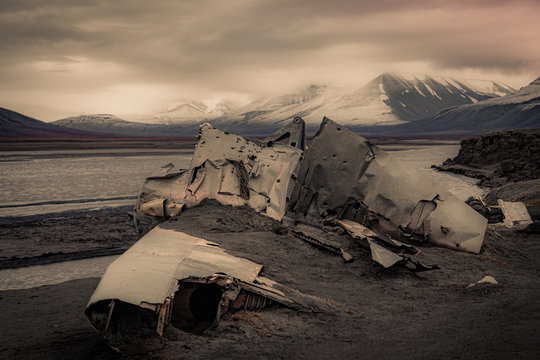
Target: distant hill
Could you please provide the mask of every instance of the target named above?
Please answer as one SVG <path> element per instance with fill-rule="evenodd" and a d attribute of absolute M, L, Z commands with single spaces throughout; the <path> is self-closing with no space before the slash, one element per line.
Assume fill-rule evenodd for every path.
<path fill-rule="evenodd" d="M 110 134 L 126 136 L 151 137 L 161 136 L 176 137 L 196 135 L 198 126 L 195 122 L 191 127 L 177 124 L 165 125 L 167 124 L 150 124 L 127 121 L 110 114 L 92 114 L 88 115 L 82 115 L 70 117 L 55 121 L 51 124 L 59 125 L 68 128 L 85 131 L 104 134 Z"/>
<path fill-rule="evenodd" d="M 453 134 L 472 135 L 497 130 L 521 129 L 530 128 L 540 128 L 540 77 L 514 93 L 502 97 L 488 99 L 472 104 L 451 107 L 441 111 L 431 118 L 396 126 L 368 128 L 357 128 L 356 131 L 362 131 L 395 134 Z"/>
<path fill-rule="evenodd" d="M 148 122 L 153 123 L 173 125 L 182 125 L 193 126 L 194 123 L 200 124 L 226 115 L 238 107 L 238 104 L 233 101 L 228 100 L 224 100 L 211 107 L 202 102 L 182 100 L 166 109 L 161 111 L 155 115 L 146 117 Z"/>
<path fill-rule="evenodd" d="M 27 139 L 36 138 L 93 138 L 100 137 L 103 135 L 62 127 L 57 125 L 46 123 L 4 108 L 0 108 L 0 139 L 12 139 L 23 138 Z"/>

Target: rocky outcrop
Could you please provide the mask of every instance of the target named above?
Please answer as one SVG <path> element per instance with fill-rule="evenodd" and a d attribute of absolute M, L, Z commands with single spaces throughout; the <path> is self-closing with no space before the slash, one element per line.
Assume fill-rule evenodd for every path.
<path fill-rule="evenodd" d="M 480 179 L 480 186 L 494 187 L 519 181 L 532 180 L 540 178 L 540 129 L 530 129 L 489 133 L 462 140 L 460 151 L 454 159 L 447 159 L 442 165 L 434 168 L 440 170 L 449 171 Z"/>

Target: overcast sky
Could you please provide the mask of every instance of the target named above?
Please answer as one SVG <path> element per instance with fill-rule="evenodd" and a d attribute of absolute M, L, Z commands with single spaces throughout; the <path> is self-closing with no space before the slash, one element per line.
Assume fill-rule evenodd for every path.
<path fill-rule="evenodd" d="M 208 102 L 229 98 L 245 101 L 254 96 L 284 93 L 312 83 L 359 87 L 383 72 L 390 71 L 497 80 L 518 88 L 540 76 L 540 0 L 493 1 L 487 0 L 420 1 L 402 0 L 291 0 L 287 1 L 249 0 L 182 1 L 178 0 L 0 0 L 0 106 L 47 121 L 84 113 L 152 113 L 180 99 L 202 100 Z"/>

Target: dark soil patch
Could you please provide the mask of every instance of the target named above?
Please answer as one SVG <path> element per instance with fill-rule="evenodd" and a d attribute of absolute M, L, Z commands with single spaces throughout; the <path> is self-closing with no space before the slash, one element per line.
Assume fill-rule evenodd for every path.
<path fill-rule="evenodd" d="M 128 218 L 127 214 L 133 207 L 118 207 L 91 211 L 77 211 L 20 217 L 6 217 L 0 218 L 0 269 L 41 264 L 121 253 L 131 246 L 138 239 L 135 229 L 126 225 Z"/>

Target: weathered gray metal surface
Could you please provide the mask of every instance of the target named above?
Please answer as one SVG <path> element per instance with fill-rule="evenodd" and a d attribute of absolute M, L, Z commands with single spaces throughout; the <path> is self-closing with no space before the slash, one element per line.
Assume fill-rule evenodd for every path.
<path fill-rule="evenodd" d="M 486 219 L 440 186 L 405 167 L 390 155 L 371 144 L 367 140 L 325 117 L 306 154 L 300 168 L 295 186 L 291 196 L 286 216 L 294 220 L 320 226 L 327 218 L 340 218 L 352 220 L 396 237 L 413 238 L 418 241 L 429 241 L 435 244 L 459 250 L 479 253 L 487 224 Z"/>
<path fill-rule="evenodd" d="M 271 146 L 278 141 L 281 141 L 288 138 L 288 145 L 299 149 L 303 151 L 305 150 L 305 123 L 301 117 L 295 117 L 292 122 L 284 126 L 275 133 L 265 138 L 262 143 L 268 145 L 266 146 Z"/>
<path fill-rule="evenodd" d="M 248 205 L 255 210 L 280 221 L 285 212 L 287 198 L 295 184 L 293 179 L 303 152 L 296 147 L 275 143 L 280 137 L 263 144 L 237 135 L 227 133 L 217 129 L 208 124 L 203 124 L 200 130 L 199 141 L 195 149 L 190 168 L 186 170 L 179 170 L 170 165 L 163 169 L 160 173 L 148 178 L 143 187 L 136 210 L 139 218 L 146 216 L 174 216 L 180 212 L 182 203 L 188 206 L 198 205 L 203 199 L 215 199 L 225 205 Z M 294 124 L 303 127 L 303 121 Z M 299 140 L 295 138 L 294 145 Z"/>

